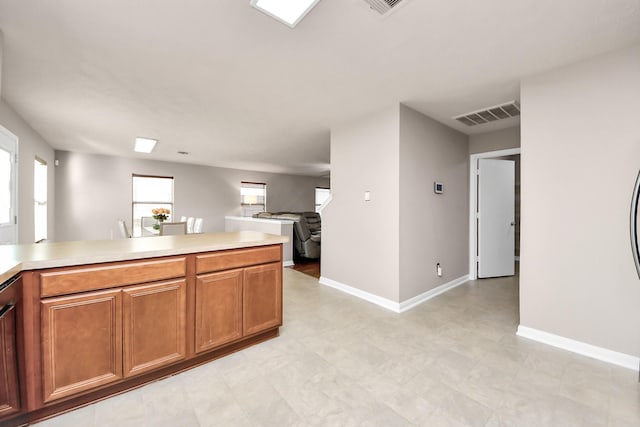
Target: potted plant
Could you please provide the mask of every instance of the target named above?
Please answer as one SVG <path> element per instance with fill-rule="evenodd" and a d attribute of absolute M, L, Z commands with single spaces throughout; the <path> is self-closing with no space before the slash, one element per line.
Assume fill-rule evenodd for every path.
<path fill-rule="evenodd" d="M 154 208 L 156 209 L 152 209 L 152 214 L 153 218 L 158 222 L 152 226 L 155 230 L 160 228 L 160 224 L 168 219 L 170 213 L 171 213 L 169 209 L 165 208 Z"/>

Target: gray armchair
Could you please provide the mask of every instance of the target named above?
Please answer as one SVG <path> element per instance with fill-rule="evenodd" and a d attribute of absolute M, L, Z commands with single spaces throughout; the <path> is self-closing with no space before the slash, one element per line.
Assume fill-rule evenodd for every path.
<path fill-rule="evenodd" d="M 294 256 L 311 259 L 316 259 L 320 258 L 321 252 L 321 222 L 320 215 L 314 212 L 294 213 L 290 212 L 264 213 L 254 215 L 254 217 L 275 219 L 290 220 L 294 222 L 293 226 L 294 236 Z"/>
<path fill-rule="evenodd" d="M 321 218 L 319 213 L 315 212 L 303 212 L 302 215 L 306 222 L 310 232 L 313 234 L 321 234 Z"/>
<path fill-rule="evenodd" d="M 311 231 L 304 215 L 296 215 L 298 219 L 294 219 L 294 247 L 298 255 L 301 257 L 312 259 L 316 259 L 320 258 L 321 252 L 321 238 L 320 231 L 312 232 Z"/>

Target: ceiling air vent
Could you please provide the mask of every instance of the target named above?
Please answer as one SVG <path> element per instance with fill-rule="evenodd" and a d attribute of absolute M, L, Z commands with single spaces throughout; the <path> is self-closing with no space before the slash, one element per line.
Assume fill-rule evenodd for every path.
<path fill-rule="evenodd" d="M 382 15 L 384 15 L 389 12 L 395 7 L 399 4 L 403 2 L 403 0 L 364 0 L 370 7 L 372 9 L 376 11 Z"/>
<path fill-rule="evenodd" d="M 520 107 L 516 100 L 509 102 L 475 111 L 457 116 L 452 118 L 468 126 L 473 126 L 486 123 L 518 116 L 520 115 Z"/>

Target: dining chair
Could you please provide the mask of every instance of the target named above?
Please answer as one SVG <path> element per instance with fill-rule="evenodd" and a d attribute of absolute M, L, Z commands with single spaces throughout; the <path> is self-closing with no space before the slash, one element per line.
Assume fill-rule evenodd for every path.
<path fill-rule="evenodd" d="M 127 228 L 126 224 L 124 220 L 118 220 L 118 225 L 121 236 L 121 237 L 126 238 L 131 238 L 131 236 Z"/>
<path fill-rule="evenodd" d="M 186 234 L 187 230 L 187 222 L 164 222 L 160 224 L 160 230 L 159 234 L 162 236 L 167 235 L 182 235 Z"/>
<path fill-rule="evenodd" d="M 155 234 L 152 230 L 151 232 L 153 226 L 157 221 L 151 216 L 143 216 L 142 215 L 140 224 L 141 230 L 140 236 L 152 236 Z"/>
<path fill-rule="evenodd" d="M 193 217 L 188 217 L 186 222 L 187 232 L 189 234 L 193 233 L 194 224 L 195 218 Z"/>
<path fill-rule="evenodd" d="M 203 231 L 203 218 L 195 218 L 193 226 L 193 233 L 202 233 Z"/>

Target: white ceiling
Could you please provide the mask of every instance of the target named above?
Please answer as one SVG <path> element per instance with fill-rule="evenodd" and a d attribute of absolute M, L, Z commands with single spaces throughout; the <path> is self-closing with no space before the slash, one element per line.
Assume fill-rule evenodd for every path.
<path fill-rule="evenodd" d="M 250 7 L 248 0 L 0 0 L 0 28 L 4 35 L 2 97 L 56 149 L 158 159 L 244 169 L 323 176 L 329 169 L 330 129 L 337 124 L 400 102 L 465 133 L 476 133 L 515 125 L 514 119 L 469 128 L 452 120 L 453 116 L 518 98 L 520 78 L 640 41 L 640 0 L 407 0 L 388 16 L 381 17 L 361 0 L 322 0 L 294 30 Z M 144 156 L 131 152 L 135 136 L 156 138 L 160 141 L 154 153 Z M 189 156 L 177 154 L 179 150 L 189 151 Z"/>

